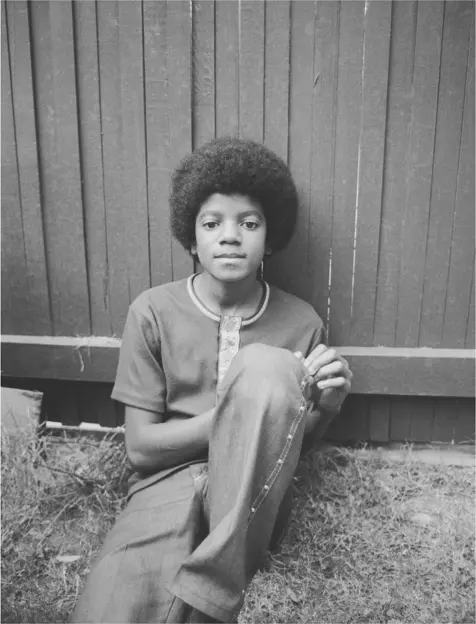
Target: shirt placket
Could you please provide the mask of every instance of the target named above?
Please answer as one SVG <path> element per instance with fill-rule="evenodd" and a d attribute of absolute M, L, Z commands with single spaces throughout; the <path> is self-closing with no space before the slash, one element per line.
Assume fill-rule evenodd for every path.
<path fill-rule="evenodd" d="M 220 321 L 219 332 L 218 365 L 218 386 L 219 386 L 240 346 L 240 331 L 242 323 L 242 318 L 234 316 L 223 316 Z"/>

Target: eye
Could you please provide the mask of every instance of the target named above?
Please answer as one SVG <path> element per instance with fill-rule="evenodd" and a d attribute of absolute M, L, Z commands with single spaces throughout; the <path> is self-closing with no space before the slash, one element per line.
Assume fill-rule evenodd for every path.
<path fill-rule="evenodd" d="M 205 229 L 209 229 L 210 230 L 214 229 L 219 225 L 218 222 L 214 221 L 209 221 L 202 223 L 202 225 Z"/>
<path fill-rule="evenodd" d="M 260 224 L 254 221 L 245 221 L 244 223 L 243 221 L 244 228 L 250 230 L 254 230 L 258 228 Z"/>

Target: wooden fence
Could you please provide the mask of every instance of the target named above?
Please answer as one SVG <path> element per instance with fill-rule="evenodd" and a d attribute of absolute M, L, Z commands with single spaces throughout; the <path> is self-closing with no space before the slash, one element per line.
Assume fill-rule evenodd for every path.
<path fill-rule="evenodd" d="M 168 197 L 170 174 L 181 157 L 214 136 L 234 135 L 262 141 L 288 161 L 300 192 L 300 217 L 290 248 L 268 260 L 266 279 L 312 303 L 329 327 L 330 339 L 349 359 L 356 374 L 354 393 L 331 433 L 338 438 L 444 440 L 474 437 L 474 6 L 472 2 L 360 0 L 338 2 L 297 0 L 37 1 L 2 2 L 2 383 L 49 389 L 50 412 L 71 425 L 81 419 L 111 424 L 118 422 L 107 397 L 116 368 L 118 344 L 106 339 L 121 336 L 129 303 L 145 288 L 187 276 L 194 269 L 192 260 L 169 235 Z"/>

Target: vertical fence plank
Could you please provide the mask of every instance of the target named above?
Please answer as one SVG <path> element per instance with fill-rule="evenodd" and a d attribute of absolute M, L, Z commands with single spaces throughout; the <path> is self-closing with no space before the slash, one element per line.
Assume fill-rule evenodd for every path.
<path fill-rule="evenodd" d="M 239 120 L 239 134 L 241 138 L 250 139 L 263 143 L 264 135 L 264 63 L 265 7 L 264 0 L 241 0 L 240 11 L 239 79 L 240 83 Z"/>
<path fill-rule="evenodd" d="M 337 81 L 339 50 L 339 23 L 341 2 L 318 2 L 317 7 L 314 53 L 312 145 L 311 166 L 311 197 L 309 265 L 311 294 L 311 301 L 327 327 L 328 321 L 329 274 L 330 266 L 330 250 L 332 239 L 332 227 L 335 149 Z"/>
<path fill-rule="evenodd" d="M 54 333 L 58 335 L 88 335 L 91 329 L 84 238 L 77 110 L 76 103 L 76 83 L 72 7 L 71 3 L 57 2 L 32 2 L 31 9 L 33 39 L 32 52 L 37 102 L 42 182 L 42 199 L 49 280 Z"/>
<path fill-rule="evenodd" d="M 170 104 L 169 113 L 169 131 L 171 139 L 170 146 L 171 166 L 175 167 L 181 159 L 192 150 L 191 106 L 192 89 L 191 80 L 192 73 L 191 64 L 191 38 L 192 30 L 190 8 L 189 2 L 182 0 L 167 0 L 167 47 L 168 91 Z M 187 277 L 193 270 L 193 260 L 189 253 L 185 251 L 177 241 L 172 239 L 172 275 L 175 280 Z"/>
<path fill-rule="evenodd" d="M 85 218 L 85 232 L 91 313 L 92 334 L 108 336 L 112 331 L 108 310 L 108 299 L 107 294 L 109 277 L 106 238 L 106 216 L 105 209 L 101 111 L 99 87 L 99 68 L 96 6 L 95 2 L 86 1 L 73 4 L 76 43 L 76 66 L 78 81 L 78 105 L 81 166 L 83 189 L 83 202 Z"/>
<path fill-rule="evenodd" d="M 442 398 L 435 402 L 432 442 L 443 442 L 454 441 L 456 432 L 459 410 L 459 402 L 456 398 L 446 399 Z"/>
<path fill-rule="evenodd" d="M 315 19 L 315 3 L 307 1 L 291 3 L 291 66 L 289 112 L 289 166 L 294 178 L 300 197 L 298 219 L 295 233 L 288 247 L 281 253 L 271 258 L 268 263 L 270 278 L 277 285 L 306 300 L 310 301 L 308 256 L 309 240 L 311 158 L 313 70 L 313 63 Z"/>
<path fill-rule="evenodd" d="M 368 419 L 369 409 L 369 397 L 365 395 L 351 395 L 346 400 L 339 415 L 332 421 L 325 435 L 325 439 L 338 443 L 363 442 L 370 440 L 369 423 Z"/>
<path fill-rule="evenodd" d="M 1 63 L 2 67 L 1 96 L 2 147 L 1 154 L 1 206 L 2 226 L 1 233 L 2 243 L 1 247 L 2 323 L 2 333 L 24 333 L 33 329 L 29 319 L 30 313 L 28 292 L 25 286 L 27 282 L 27 271 L 26 267 L 18 170 L 17 145 L 15 134 L 15 123 L 12 97 L 10 63 L 8 44 L 6 12 L 6 3 L 1 5 L 2 15 L 2 35 L 1 39 L 2 53 Z"/>
<path fill-rule="evenodd" d="M 349 344 L 352 283 L 356 198 L 362 93 L 362 80 L 364 17 L 365 3 L 358 1 L 352 2 L 342 2 L 340 16 L 339 60 L 337 95 L 337 119 L 336 123 L 334 205 L 332 243 L 332 272 L 330 314 L 330 341 L 334 344 Z"/>
<path fill-rule="evenodd" d="M 474 268 L 473 269 L 473 273 L 472 280 L 470 301 L 469 305 L 467 321 L 466 336 L 465 343 L 465 347 L 475 349 L 475 282 L 474 284 L 475 279 Z"/>
<path fill-rule="evenodd" d="M 435 402 L 435 419 L 432 438 L 433 441 L 449 442 L 454 444 L 469 443 L 474 444 L 475 440 L 475 406 L 474 399 L 457 399 L 452 398 L 448 399 L 441 399 Z"/>
<path fill-rule="evenodd" d="M 474 419 L 475 408 L 474 401 L 467 401 L 459 400 L 457 403 L 457 412 L 458 418 L 455 427 L 454 443 L 466 443 L 470 442 L 474 444 L 475 440 L 475 417 Z"/>
<path fill-rule="evenodd" d="M 264 89 L 264 143 L 275 152 L 286 162 L 288 157 L 289 102 L 290 37 L 290 0 L 283 0 L 279 2 L 272 0 L 266 0 L 265 9 L 265 66 Z"/>
<path fill-rule="evenodd" d="M 415 37 L 417 1 L 392 2 L 392 24 L 390 48 L 389 81 L 382 206 L 381 232 L 378 263 L 377 288 L 377 299 L 375 315 L 373 344 L 377 345 L 394 346 L 397 322 L 399 274 L 402 249 L 402 227 L 406 188 L 407 156 L 412 100 L 412 84 L 415 47 Z"/>
<path fill-rule="evenodd" d="M 102 123 L 102 139 L 106 217 L 106 239 L 108 264 L 107 297 L 112 334 L 122 335 L 127 311 L 131 299 L 127 260 L 123 239 L 127 235 L 123 213 L 122 178 L 124 165 L 123 161 L 122 128 L 121 69 L 119 18 L 118 2 L 98 2 L 97 8 L 99 51 L 99 73 Z"/>
<path fill-rule="evenodd" d="M 109 276 L 108 285 L 108 295 L 111 323 L 113 332 L 121 335 L 129 304 L 136 296 L 150 285 L 149 266 L 149 239 L 145 147 L 142 21 L 141 4 L 125 2 L 97 3 L 98 16 L 102 124 L 103 134 L 104 183 L 107 225 L 107 241 Z"/>
<path fill-rule="evenodd" d="M 286 162 L 288 161 L 289 133 L 289 91 L 290 69 L 290 49 L 291 7 L 289 1 L 276 2 L 272 0 L 267 0 L 265 7 L 265 50 L 264 119 L 264 143 L 275 152 Z M 279 258 L 272 257 L 265 261 L 264 273 L 266 279 L 276 284 L 280 283 L 280 265 Z"/>
<path fill-rule="evenodd" d="M 410 439 L 415 442 L 430 442 L 433 438 L 434 407 L 435 399 L 431 397 L 417 397 L 413 399 L 412 410 L 412 416 L 410 432 Z"/>
<path fill-rule="evenodd" d="M 97 387 L 98 385 L 102 386 L 103 384 L 80 382 L 76 382 L 76 386 L 78 390 L 77 394 L 78 406 L 78 417 L 79 423 L 84 422 L 88 423 L 99 424 L 100 410 L 100 397 L 98 396 Z"/>
<path fill-rule="evenodd" d="M 407 161 L 406 193 L 402 242 L 402 246 L 396 339 L 396 346 L 418 346 L 418 340 L 425 260 L 431 186 L 437 107 L 443 15 L 443 3 L 430 3 L 420 2 L 418 7 L 413 84 L 412 116 Z"/>
<path fill-rule="evenodd" d="M 474 64 L 474 20 L 473 25 L 468 55 L 465 95 L 456 187 L 455 210 L 448 283 L 445 301 L 445 309 L 442 344 L 443 347 L 464 347 L 469 304 L 470 304 L 472 276 L 474 264 L 475 200 L 475 182 L 474 178 L 475 160 L 475 125 L 474 111 L 475 107 Z M 474 317 L 470 322 L 474 323 Z"/>
<path fill-rule="evenodd" d="M 192 115 L 193 145 L 194 149 L 215 137 L 215 0 L 196 0 L 192 5 L 193 14 L 192 29 L 193 102 Z"/>
<path fill-rule="evenodd" d="M 448 2 L 445 6 L 437 119 L 427 246 L 420 323 L 419 346 L 441 346 L 449 267 L 451 243 L 454 217 L 458 160 L 460 148 L 469 36 L 472 19 L 472 4 L 468 2 Z"/>
<path fill-rule="evenodd" d="M 19 333 L 47 334 L 52 332 L 48 287 L 40 192 L 39 170 L 33 86 L 29 15 L 27 2 L 21 1 L 7 3 L 9 33 L 12 89 L 15 121 L 16 144 L 20 190 L 23 237 L 27 277 L 22 287 L 28 294 L 28 306 L 24 310 L 24 314 L 29 316 Z"/>
<path fill-rule="evenodd" d="M 239 17 L 239 5 L 238 0 L 229 0 L 216 2 L 216 49 L 215 53 L 216 81 L 215 91 L 216 103 L 216 130 L 217 136 L 238 136 L 239 132 Z"/>
<path fill-rule="evenodd" d="M 380 230 L 385 137 L 390 35 L 391 25 L 391 3 L 375 0 L 366 3 L 364 30 L 364 42 L 362 80 L 362 95 L 360 129 L 356 200 L 356 235 L 354 257 L 354 280 L 352 296 L 350 342 L 354 344 L 371 346 L 373 338 Z"/>
<path fill-rule="evenodd" d="M 381 396 L 372 396 L 369 400 L 369 411 L 368 415 L 369 433 L 369 439 L 374 442 L 388 442 L 390 438 L 391 400 L 389 397 Z"/>
<path fill-rule="evenodd" d="M 411 428 L 411 417 L 412 399 L 404 397 L 391 397 L 390 430 L 390 440 L 395 441 L 405 441 L 410 440 Z"/>
<path fill-rule="evenodd" d="M 81 421 L 79 408 L 78 391 L 78 387 L 76 382 L 49 380 L 45 381 L 41 380 L 41 391 L 44 392 L 43 401 L 43 407 L 48 421 L 60 422 L 64 425 L 71 426 L 78 426 Z"/>
<path fill-rule="evenodd" d="M 143 39 L 142 6 L 140 2 L 119 2 L 119 51 L 120 59 L 123 166 L 122 177 L 122 200 L 124 232 L 122 238 L 127 259 L 130 300 L 134 300 L 143 290 L 150 287 L 149 264 L 149 243 L 145 143 L 144 89 L 143 62 Z"/>
<path fill-rule="evenodd" d="M 147 178 L 150 237 L 150 258 L 151 284 L 155 286 L 172 281 L 171 239 L 168 200 L 171 169 L 170 168 L 170 142 L 168 112 L 169 103 L 167 69 L 166 2 L 144 1 L 143 10 L 144 32 L 145 96 L 145 104 L 147 147 Z"/>
<path fill-rule="evenodd" d="M 80 422 L 95 423 L 107 427 L 116 427 L 116 417 L 113 400 L 109 397 L 112 389 L 110 384 L 98 383 L 84 383 L 78 382 L 78 418 Z"/>
<path fill-rule="evenodd" d="M 343 441 L 344 442 L 367 441 L 370 439 L 369 418 L 369 397 L 366 395 L 353 395 L 348 398 L 344 404 L 341 417 L 340 416 L 334 421 L 335 425 L 330 427 L 329 438 Z"/>
<path fill-rule="evenodd" d="M 215 74 L 215 0 L 195 0 L 192 4 L 192 132 L 192 148 L 195 149 L 216 137 L 215 100 L 216 95 Z M 194 271 L 200 271 L 199 262 L 194 257 Z"/>

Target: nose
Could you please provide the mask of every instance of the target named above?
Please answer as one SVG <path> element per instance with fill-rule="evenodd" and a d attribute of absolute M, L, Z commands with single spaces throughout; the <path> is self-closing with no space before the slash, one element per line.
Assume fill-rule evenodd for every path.
<path fill-rule="evenodd" d="M 222 226 L 221 230 L 220 243 L 231 244 L 241 244 L 241 233 L 240 229 L 239 224 L 225 221 Z"/>

